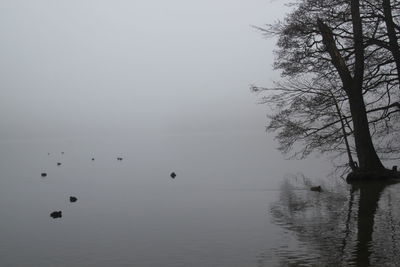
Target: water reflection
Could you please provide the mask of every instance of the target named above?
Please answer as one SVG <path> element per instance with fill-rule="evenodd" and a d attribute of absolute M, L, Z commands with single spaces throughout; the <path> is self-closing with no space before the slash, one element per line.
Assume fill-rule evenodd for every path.
<path fill-rule="evenodd" d="M 381 183 L 373 182 L 348 185 L 340 182 L 322 185 L 324 192 L 314 192 L 310 190 L 311 183 L 306 179 L 297 177 L 293 179 L 288 179 L 282 184 L 280 200 L 272 205 L 271 212 L 274 222 L 286 230 L 281 242 L 274 250 L 274 254 L 278 257 L 281 266 L 400 266 L 400 252 L 398 246 L 400 239 L 400 213 L 398 209 L 400 205 L 400 184 L 391 182 Z M 263 256 L 260 256 L 259 266 L 267 266 L 263 260 Z"/>

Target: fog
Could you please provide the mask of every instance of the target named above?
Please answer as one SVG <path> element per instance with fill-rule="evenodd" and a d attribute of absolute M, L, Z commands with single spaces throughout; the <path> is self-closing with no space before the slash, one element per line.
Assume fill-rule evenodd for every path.
<path fill-rule="evenodd" d="M 263 131 L 265 124 L 265 106 L 256 105 L 257 97 L 249 92 L 249 84 L 267 85 L 279 75 L 272 70 L 274 40 L 267 39 L 250 25 L 260 26 L 283 17 L 286 9 L 282 1 L 254 0 L 185 1 L 181 0 L 161 1 L 138 0 L 134 1 L 77 1 L 28 1 L 2 0 L 0 13 L 0 85 L 0 112 L 0 138 L 62 137 L 125 134 L 177 133 L 243 131 Z"/>
<path fill-rule="evenodd" d="M 266 38 L 251 25 L 261 26 L 283 18 L 285 11 L 284 1 L 254 0 L 153 1 L 149 0 L 70 0 L 66 1 L 38 0 L 33 1 L 1 0 L 0 5 L 0 141 L 0 209 L 2 216 L 0 227 L 4 242 L 0 244 L 0 266 L 264 266 L 274 266 L 280 259 L 274 255 L 274 249 L 288 242 L 279 226 L 273 224 L 268 208 L 279 196 L 280 181 L 288 173 L 304 172 L 313 177 L 324 177 L 326 163 L 323 159 L 287 162 L 277 150 L 272 135 L 265 134 L 267 106 L 256 104 L 260 97 L 250 92 L 249 85 L 269 86 L 280 75 L 272 69 L 275 40 Z M 55 211 L 62 216 L 53 219 L 50 215 Z M 76 203 L 70 203 L 71 195 L 77 198 Z"/>

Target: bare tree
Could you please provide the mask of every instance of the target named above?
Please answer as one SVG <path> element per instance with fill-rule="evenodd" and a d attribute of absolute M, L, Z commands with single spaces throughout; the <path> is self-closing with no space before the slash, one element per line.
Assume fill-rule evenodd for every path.
<path fill-rule="evenodd" d="M 265 34 L 278 36 L 275 68 L 281 70 L 284 81 L 278 83 L 273 88 L 252 87 L 253 91 L 263 91 L 267 93 L 262 102 L 272 104 L 278 110 L 269 116 L 270 120 L 267 130 L 278 132 L 277 138 L 281 145 L 280 149 L 286 153 L 293 149 L 298 142 L 303 148 L 293 154 L 305 156 L 314 151 L 324 152 L 328 151 L 345 152 L 349 160 L 349 165 L 354 170 L 387 173 L 376 151 L 373 140 L 379 144 L 379 152 L 398 153 L 398 149 L 388 144 L 393 144 L 391 137 L 397 130 L 400 107 L 399 98 L 399 90 L 393 90 L 399 83 L 396 61 L 397 27 L 396 21 L 399 11 L 392 2 L 373 0 L 369 1 L 353 0 L 303 0 L 298 2 L 296 9 L 282 21 L 261 29 Z M 358 160 L 358 168 L 354 163 L 352 155 L 355 150 Z M 395 45 L 389 29 L 394 29 Z M 372 8 L 378 8 L 383 11 L 379 13 Z M 390 8 L 390 14 L 385 8 Z"/>

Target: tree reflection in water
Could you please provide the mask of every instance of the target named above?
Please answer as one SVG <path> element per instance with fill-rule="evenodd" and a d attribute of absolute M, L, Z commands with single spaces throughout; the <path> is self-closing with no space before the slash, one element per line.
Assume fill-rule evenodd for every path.
<path fill-rule="evenodd" d="M 325 184 L 322 188 L 328 188 L 321 193 L 309 191 L 310 182 L 305 179 L 286 179 L 282 185 L 280 199 L 272 205 L 271 211 L 274 222 L 284 228 L 286 233 L 280 246 L 276 247 L 273 253 L 278 257 L 281 266 L 400 266 L 400 248 L 396 245 L 400 244 L 400 183 L 386 182 L 367 182 L 348 185 L 339 182 L 329 186 Z M 266 255 L 261 255 L 258 262 L 260 266 L 268 266 Z"/>

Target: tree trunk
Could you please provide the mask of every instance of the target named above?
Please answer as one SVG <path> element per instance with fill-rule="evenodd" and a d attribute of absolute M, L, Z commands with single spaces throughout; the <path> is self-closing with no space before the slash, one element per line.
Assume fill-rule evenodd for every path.
<path fill-rule="evenodd" d="M 399 82 L 400 80 L 400 50 L 398 42 L 397 34 L 396 33 L 395 24 L 393 20 L 392 9 L 390 2 L 390 0 L 384 0 L 382 1 L 382 5 L 384 12 L 384 20 L 386 25 L 389 41 L 389 47 L 394 59 L 396 66 L 398 78 Z"/>
<path fill-rule="evenodd" d="M 360 14 L 359 0 L 351 0 L 351 9 L 354 41 L 355 59 L 355 65 L 353 78 L 351 82 L 351 88 L 348 88 L 349 103 L 354 127 L 354 135 L 357 154 L 359 161 L 359 165 L 360 169 L 370 171 L 376 171 L 383 170 L 384 168 L 376 152 L 372 142 L 366 110 L 362 92 L 363 87 L 364 69 L 364 50 L 363 35 L 362 20 Z"/>
<path fill-rule="evenodd" d="M 349 95 L 349 101 L 351 114 L 353 121 L 354 133 L 354 137 L 357 155 L 359 162 L 359 166 L 360 170 L 371 171 L 379 171 L 385 169 L 381 162 L 377 154 L 373 145 L 370 133 L 368 121 L 366 113 L 366 109 L 361 92 L 354 92 Z"/>
<path fill-rule="evenodd" d="M 353 26 L 354 48 L 355 56 L 354 71 L 353 76 L 344 59 L 341 55 L 337 46 L 331 29 L 322 20 L 318 19 L 317 24 L 322 36 L 323 42 L 327 51 L 330 55 L 332 63 L 335 67 L 342 81 L 344 91 L 348 94 L 350 108 L 354 129 L 354 137 L 357 155 L 359 162 L 359 169 L 365 171 L 378 171 L 385 170 L 377 154 L 373 145 L 364 101 L 362 91 L 364 72 L 364 49 L 362 24 L 359 7 L 359 0 L 351 0 L 351 6 L 352 22 Z"/>

